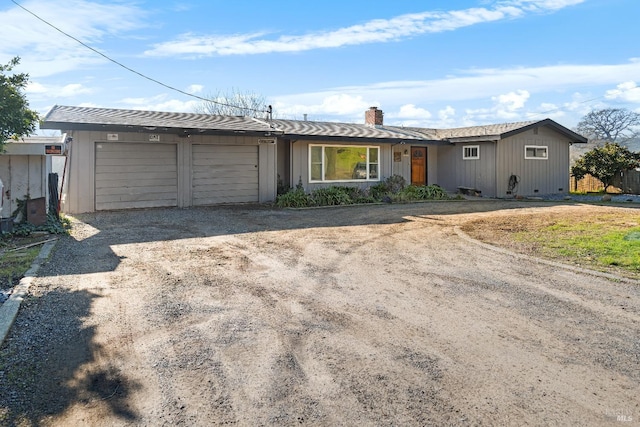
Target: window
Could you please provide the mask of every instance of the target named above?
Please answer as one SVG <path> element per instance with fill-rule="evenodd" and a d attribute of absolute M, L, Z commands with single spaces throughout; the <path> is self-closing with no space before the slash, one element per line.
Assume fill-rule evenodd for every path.
<path fill-rule="evenodd" d="M 546 160 L 548 157 L 548 146 L 525 146 L 525 159 L 529 159 Z"/>
<path fill-rule="evenodd" d="M 463 160 L 467 160 L 478 159 L 480 158 L 479 153 L 479 148 L 481 148 L 477 145 L 473 145 L 475 146 L 463 146 Z"/>
<path fill-rule="evenodd" d="M 379 181 L 379 147 L 355 146 L 334 146 L 310 145 L 309 161 L 310 171 L 310 182 L 343 181 Z"/>

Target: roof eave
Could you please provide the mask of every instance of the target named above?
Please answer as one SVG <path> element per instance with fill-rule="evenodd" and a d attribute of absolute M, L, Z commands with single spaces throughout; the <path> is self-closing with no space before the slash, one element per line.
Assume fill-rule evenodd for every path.
<path fill-rule="evenodd" d="M 280 136 L 281 132 L 266 129 L 262 130 L 226 129 L 210 129 L 179 127 L 148 126 L 117 124 L 75 123 L 48 121 L 44 121 L 39 128 L 43 129 L 52 129 L 68 131 L 95 131 L 118 132 L 151 133 L 157 133 L 174 134 L 179 136 L 202 135 L 229 135 L 236 136 L 240 135 L 253 136 L 270 136 L 266 134 L 272 134 L 276 136 Z"/>
<path fill-rule="evenodd" d="M 551 119 L 546 119 L 539 121 L 508 132 L 506 132 L 500 135 L 503 139 L 513 135 L 524 132 L 537 127 L 546 126 L 550 127 L 562 134 L 572 141 L 570 143 L 587 143 L 589 139 L 563 126 Z"/>
<path fill-rule="evenodd" d="M 277 136 L 284 138 L 295 140 L 322 141 L 340 142 L 363 143 L 392 144 L 403 144 L 426 145 L 445 145 L 443 141 L 424 140 L 404 138 L 387 138 L 365 137 L 336 136 L 312 135 L 290 133 L 286 133 Z"/>
<path fill-rule="evenodd" d="M 501 135 L 481 135 L 483 136 L 461 137 L 451 138 L 447 138 L 446 141 L 451 144 L 454 143 L 466 143 L 493 142 L 497 141 L 501 139 Z"/>

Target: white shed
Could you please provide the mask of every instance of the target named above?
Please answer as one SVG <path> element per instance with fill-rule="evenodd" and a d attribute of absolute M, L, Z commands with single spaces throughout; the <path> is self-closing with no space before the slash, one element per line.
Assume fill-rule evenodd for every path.
<path fill-rule="evenodd" d="M 48 205 L 49 200 L 48 181 L 48 174 L 54 171 L 54 164 L 53 157 L 63 155 L 65 148 L 64 140 L 66 136 L 59 137 L 26 137 L 18 141 L 7 142 L 5 146 L 5 152 L 0 155 L 0 179 L 3 183 L 2 198 L 2 205 L 1 218 L 10 218 L 17 207 L 17 200 L 24 200 L 27 196 L 31 199 L 45 197 Z"/>

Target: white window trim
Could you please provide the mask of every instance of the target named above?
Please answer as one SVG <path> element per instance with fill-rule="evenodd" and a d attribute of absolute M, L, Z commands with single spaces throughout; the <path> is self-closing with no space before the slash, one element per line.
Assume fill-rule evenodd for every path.
<path fill-rule="evenodd" d="M 359 182 L 379 182 L 381 174 L 380 168 L 381 166 L 380 158 L 382 150 L 380 146 L 346 145 L 318 144 L 309 144 L 308 149 L 308 183 L 336 183 Z M 324 147 L 339 148 L 367 148 L 367 157 L 366 161 L 367 165 L 367 175 L 369 175 L 370 165 L 373 164 L 378 164 L 378 177 L 376 178 L 341 180 L 325 180 L 324 177 L 325 172 L 324 163 Z M 322 147 L 322 152 L 321 156 L 322 160 L 322 180 L 313 180 L 311 176 L 312 170 L 311 166 L 312 164 L 312 147 Z M 369 163 L 369 151 L 372 147 L 378 150 L 378 163 Z"/>
<path fill-rule="evenodd" d="M 549 153 L 548 146 L 534 145 L 525 145 L 524 150 L 524 155 L 526 160 L 548 160 Z M 544 148 L 545 150 L 546 155 L 543 157 L 539 157 L 535 156 L 531 157 L 532 156 L 527 156 L 527 150 L 530 148 L 537 149 Z"/>
<path fill-rule="evenodd" d="M 480 145 L 463 145 L 462 148 L 463 160 L 476 160 L 480 159 Z M 476 148 L 477 152 L 477 156 L 466 156 L 466 149 L 474 149 L 472 148 Z"/>

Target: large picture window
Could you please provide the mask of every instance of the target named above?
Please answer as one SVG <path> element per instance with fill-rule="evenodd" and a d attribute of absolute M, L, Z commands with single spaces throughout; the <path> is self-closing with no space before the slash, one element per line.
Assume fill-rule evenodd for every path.
<path fill-rule="evenodd" d="M 379 147 L 355 146 L 340 146 L 318 145 L 310 145 L 309 161 L 310 171 L 310 182 L 345 181 L 379 181 Z"/>

